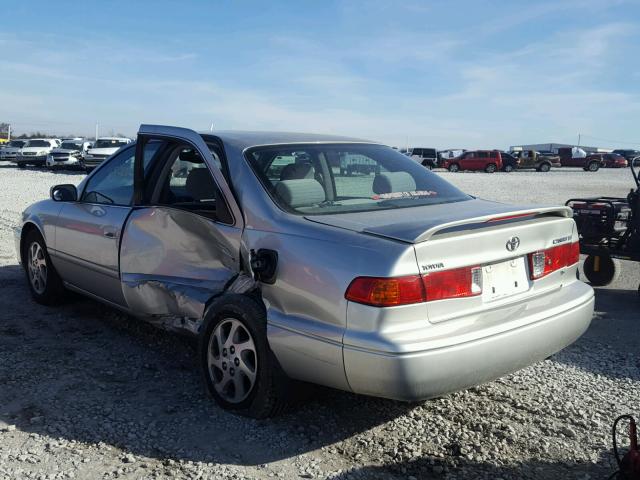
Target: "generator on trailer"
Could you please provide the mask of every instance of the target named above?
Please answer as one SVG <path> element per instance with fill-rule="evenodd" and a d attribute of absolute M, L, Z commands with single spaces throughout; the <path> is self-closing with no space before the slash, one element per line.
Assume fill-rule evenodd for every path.
<path fill-rule="evenodd" d="M 640 262 L 640 195 L 638 191 L 640 187 L 640 181 L 637 173 L 632 163 L 630 168 L 635 184 L 626 198 L 610 197 L 584 198 L 578 198 L 567 200 L 566 205 L 572 207 L 580 238 L 580 252 L 587 255 L 583 268 L 585 275 L 592 285 L 603 286 L 610 284 L 618 275 L 621 267 L 619 259 Z"/>

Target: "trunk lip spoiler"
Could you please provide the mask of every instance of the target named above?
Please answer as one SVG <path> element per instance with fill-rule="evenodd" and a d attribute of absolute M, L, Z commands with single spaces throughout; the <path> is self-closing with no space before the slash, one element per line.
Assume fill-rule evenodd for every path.
<path fill-rule="evenodd" d="M 479 225 L 483 224 L 523 220 L 527 217 L 552 216 L 567 218 L 573 218 L 572 208 L 565 206 L 559 206 L 557 207 L 548 207 L 517 209 L 506 212 L 494 213 L 450 221 L 436 224 L 429 227 L 412 241 L 413 244 L 425 242 L 441 231 L 467 225 Z M 390 235 L 370 230 L 364 228 L 362 233 L 389 238 L 406 242 L 406 240 L 394 237 Z"/>

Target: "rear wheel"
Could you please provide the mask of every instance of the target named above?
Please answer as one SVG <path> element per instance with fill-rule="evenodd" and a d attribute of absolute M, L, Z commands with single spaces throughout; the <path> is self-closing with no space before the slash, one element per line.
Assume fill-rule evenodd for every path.
<path fill-rule="evenodd" d="M 461 169 L 460 168 L 458 164 L 451 164 L 450 166 L 449 164 L 448 170 L 451 172 L 457 172 Z"/>
<path fill-rule="evenodd" d="M 538 167 L 538 171 L 541 172 L 549 172 L 551 168 L 550 164 L 546 163 L 543 163 Z"/>
<path fill-rule="evenodd" d="M 432 164 L 430 162 L 426 161 L 425 160 L 422 164 L 424 167 L 430 170 L 434 169 L 433 168 Z"/>
<path fill-rule="evenodd" d="M 508 164 L 503 167 L 504 172 L 505 172 L 509 173 L 514 171 L 514 166 L 509 164 Z"/>
<path fill-rule="evenodd" d="M 207 312 L 200 342 L 200 359 L 204 378 L 207 389 L 218 405 L 225 409 L 253 418 L 264 418 L 276 415 L 285 409 L 288 405 L 290 381 L 282 370 L 267 342 L 265 309 L 254 299 L 243 295 L 227 295 L 213 304 Z"/>
<path fill-rule="evenodd" d="M 489 163 L 485 168 L 485 172 L 488 173 L 494 173 L 497 169 L 497 165 L 493 163 Z"/>
<path fill-rule="evenodd" d="M 583 267 L 584 272 L 586 277 L 593 286 L 605 286 L 610 284 L 619 276 L 621 267 L 619 260 L 613 258 L 606 254 L 604 255 L 589 255 L 585 260 Z"/>
<path fill-rule="evenodd" d="M 37 230 L 32 230 L 27 233 L 24 245 L 25 245 L 22 257 L 26 275 L 32 296 L 36 302 L 45 305 L 53 305 L 63 302 L 65 290 L 61 279 L 57 273 L 51 261 L 43 238 Z"/>
<path fill-rule="evenodd" d="M 598 171 L 600 167 L 600 165 L 598 162 L 594 161 L 588 164 L 587 169 L 588 171 L 593 172 Z"/>

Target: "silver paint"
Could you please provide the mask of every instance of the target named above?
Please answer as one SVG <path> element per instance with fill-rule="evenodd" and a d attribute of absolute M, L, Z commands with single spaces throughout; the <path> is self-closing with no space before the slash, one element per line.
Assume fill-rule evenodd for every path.
<path fill-rule="evenodd" d="M 359 139 L 305 134 L 242 132 L 208 132 L 201 134 L 175 127 L 141 126 L 140 133 L 190 142 L 200 152 L 225 198 L 234 219 L 233 225 L 223 225 L 189 212 L 165 207 L 135 207 L 122 218 L 106 218 L 112 226 L 122 220 L 115 241 L 120 251 L 102 251 L 97 236 L 101 222 L 91 218 L 92 206 L 46 200 L 27 209 L 23 221 L 39 226 L 50 250 L 54 252 L 54 264 L 74 264 L 62 276 L 69 285 L 76 276 L 75 289 L 84 288 L 92 295 L 167 328 L 199 332 L 210 299 L 229 293 L 259 292 L 266 308 L 268 343 L 288 376 L 345 390 L 407 400 L 423 398 L 474 385 L 539 360 L 569 344 L 587 328 L 593 311 L 593 290 L 575 279 L 575 265 L 533 282 L 525 294 L 488 303 L 477 297 L 380 309 L 346 301 L 345 290 L 356 276 L 386 277 L 421 274 L 421 267 L 448 268 L 476 264 L 488 264 L 506 259 L 505 240 L 516 234 L 521 240 L 520 253 L 548 248 L 554 238 L 567 237 L 578 240 L 570 210 L 564 207 L 517 207 L 475 199 L 457 203 L 353 214 L 302 217 L 285 213 L 274 204 L 243 156 L 246 149 L 260 145 L 300 143 L 364 143 Z M 263 248 L 278 251 L 278 277 L 272 286 L 255 281 L 249 267 L 250 252 Z M 216 141 L 223 144 L 231 187 L 217 168 L 205 142 Z M 121 295 L 120 304 L 113 302 L 114 291 L 103 293 L 97 280 L 111 271 Z M 537 213 L 530 218 L 494 223 L 488 222 L 499 216 Z M 81 230 L 86 223 L 96 230 L 95 236 Z M 63 243 L 55 242 L 57 230 Z M 65 214 L 57 216 L 64 203 Z M 78 186 L 81 193 L 87 180 Z"/>

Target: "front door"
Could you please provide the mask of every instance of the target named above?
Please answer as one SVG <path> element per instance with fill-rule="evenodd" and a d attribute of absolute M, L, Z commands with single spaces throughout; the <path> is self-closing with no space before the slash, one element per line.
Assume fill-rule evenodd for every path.
<path fill-rule="evenodd" d="M 221 170 L 221 163 L 224 157 L 218 144 L 207 145 L 200 135 L 189 130 L 170 127 L 142 126 L 138 139 L 138 148 L 155 139 L 166 141 L 166 148 L 156 161 L 148 180 L 136 183 L 140 189 L 134 209 L 123 231 L 120 258 L 122 289 L 128 307 L 139 315 L 197 320 L 202 317 L 207 303 L 212 297 L 226 289 L 240 271 L 240 243 L 243 225 L 241 215 Z"/>
<path fill-rule="evenodd" d="M 119 249 L 123 227 L 132 210 L 132 201 L 134 189 L 134 171 L 135 149 L 132 145 L 124 149 L 112 157 L 89 177 L 77 201 L 64 203 L 59 214 L 56 229 L 56 249 L 54 253 L 56 265 L 63 277 L 75 288 L 98 296 L 119 306 L 125 305 L 119 278 Z M 161 144 L 148 144 L 145 154 L 148 160 L 153 157 Z"/>

